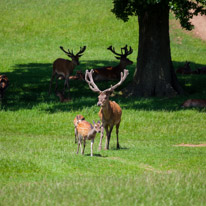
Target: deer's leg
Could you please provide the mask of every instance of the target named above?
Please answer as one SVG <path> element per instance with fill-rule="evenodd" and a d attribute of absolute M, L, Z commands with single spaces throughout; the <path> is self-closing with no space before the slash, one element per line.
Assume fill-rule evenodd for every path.
<path fill-rule="evenodd" d="M 53 73 L 50 81 L 49 94 L 51 93 L 51 89 L 53 80 L 55 76 L 55 73 Z"/>
<path fill-rule="evenodd" d="M 65 78 L 64 87 L 63 94 L 65 93 L 66 85 L 68 89 L 68 94 L 70 94 L 69 83 L 69 76 L 68 74 Z"/>
<path fill-rule="evenodd" d="M 92 139 L 91 142 L 91 156 L 93 156 L 93 149 L 94 139 Z"/>
<path fill-rule="evenodd" d="M 77 142 L 77 128 L 75 126 L 75 145 Z"/>
<path fill-rule="evenodd" d="M 78 154 L 79 150 L 80 145 L 81 147 L 81 141 L 79 137 L 78 140 L 78 145 L 76 154 Z"/>
<path fill-rule="evenodd" d="M 110 128 L 109 132 L 108 133 L 108 139 L 107 137 L 108 140 L 107 145 L 107 149 L 109 149 L 109 145 L 112 131 L 113 129 L 113 124 Z"/>
<path fill-rule="evenodd" d="M 102 141 L 104 133 L 104 127 L 102 126 L 101 130 L 101 134 L 99 146 L 99 150 L 103 149 L 102 148 Z"/>
<path fill-rule="evenodd" d="M 106 134 L 106 139 L 105 146 L 105 150 L 109 149 L 108 148 L 108 141 L 109 143 L 108 139 L 109 135 L 108 126 L 105 126 Z"/>
<path fill-rule="evenodd" d="M 84 138 L 83 142 L 84 140 L 84 142 L 82 154 L 83 155 L 85 150 L 86 142 L 86 138 Z"/>
<path fill-rule="evenodd" d="M 61 75 L 57 75 L 56 78 L 56 79 L 55 92 L 56 92 L 58 84 L 58 80 Z"/>
<path fill-rule="evenodd" d="M 120 149 L 119 141 L 119 137 L 118 136 L 120 123 L 119 122 L 116 126 L 116 130 L 117 142 L 117 149 Z"/>

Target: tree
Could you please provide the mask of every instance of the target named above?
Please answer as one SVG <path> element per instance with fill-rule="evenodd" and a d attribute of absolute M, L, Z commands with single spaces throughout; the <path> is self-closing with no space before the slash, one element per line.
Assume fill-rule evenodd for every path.
<path fill-rule="evenodd" d="M 137 67 L 135 71 L 132 83 L 126 88 L 126 94 L 136 96 L 173 96 L 179 94 L 183 94 L 184 92 L 178 81 L 172 64 L 170 48 L 169 25 L 169 13 L 171 9 L 178 20 L 179 19 L 182 27 L 188 30 L 192 30 L 193 26 L 189 20 L 195 15 L 202 14 L 206 14 L 206 0 L 195 0 L 197 1 L 189 0 L 113 0 L 114 7 L 112 11 L 116 16 L 124 21 L 128 21 L 129 17 L 134 15 L 138 16 L 139 30 L 139 41 L 137 63 Z"/>

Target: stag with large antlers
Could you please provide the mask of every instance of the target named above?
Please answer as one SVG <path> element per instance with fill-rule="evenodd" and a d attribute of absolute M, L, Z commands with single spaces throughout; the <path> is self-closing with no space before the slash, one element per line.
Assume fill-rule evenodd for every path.
<path fill-rule="evenodd" d="M 82 55 L 85 50 L 86 50 L 86 46 L 85 45 L 82 49 L 81 47 L 80 50 L 76 55 L 74 55 L 72 50 L 71 52 L 68 48 L 68 52 L 64 50 L 64 49 L 61 45 L 60 48 L 66 55 L 72 59 L 72 61 L 60 58 L 56 59 L 53 64 L 53 70 L 50 84 L 49 91 L 49 95 L 51 91 L 52 82 L 55 76 L 56 76 L 56 82 L 55 91 L 56 93 L 57 86 L 57 82 L 59 77 L 63 77 L 65 80 L 64 85 L 64 87 L 63 94 L 67 85 L 68 89 L 69 91 L 69 77 L 72 73 L 76 66 L 79 65 L 79 59 Z"/>
<path fill-rule="evenodd" d="M 101 107 L 99 112 L 99 116 L 102 122 L 103 127 L 102 127 L 100 140 L 99 147 L 100 151 L 102 146 L 102 141 L 104 130 L 105 128 L 106 132 L 106 140 L 105 149 L 109 149 L 109 145 L 112 131 L 114 126 L 116 125 L 117 146 L 117 150 L 118 149 L 120 148 L 119 141 L 118 132 L 119 134 L 119 128 L 121 120 L 122 111 L 120 107 L 116 102 L 112 101 L 109 100 L 109 97 L 117 87 L 119 87 L 125 80 L 129 73 L 125 68 L 124 72 L 125 73 L 121 72 L 121 77 L 119 82 L 115 85 L 103 91 L 100 90 L 94 82 L 93 77 L 94 72 L 93 70 L 89 71 L 87 69 L 85 76 L 85 80 L 88 84 L 91 90 L 95 92 L 99 93 L 97 105 Z"/>
<path fill-rule="evenodd" d="M 98 81 L 115 80 L 119 80 L 121 75 L 120 75 L 126 68 L 127 65 L 130 65 L 134 63 L 126 57 L 131 54 L 132 54 L 133 50 L 130 45 L 129 49 L 127 48 L 127 44 L 125 47 L 121 48 L 121 53 L 118 53 L 116 52 L 114 47 L 110 46 L 107 49 L 111 51 L 112 53 L 116 55 L 115 58 L 121 61 L 120 62 L 117 66 L 110 66 L 99 68 L 94 69 L 94 72 L 93 77 L 94 81 Z"/>

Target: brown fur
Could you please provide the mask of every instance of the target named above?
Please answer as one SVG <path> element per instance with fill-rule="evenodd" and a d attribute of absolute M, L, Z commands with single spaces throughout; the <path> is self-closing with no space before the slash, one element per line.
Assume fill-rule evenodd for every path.
<path fill-rule="evenodd" d="M 88 122 L 84 120 L 83 121 L 77 122 L 77 128 L 76 126 L 77 132 L 78 142 L 77 155 L 79 151 L 79 147 L 81 147 L 81 153 L 84 154 L 84 152 L 86 144 L 86 140 L 91 140 L 91 156 L 93 156 L 93 146 L 94 140 L 96 136 L 96 132 L 97 133 L 101 131 L 101 126 L 100 122 L 96 123 L 94 121 L 94 125 L 93 125 Z M 82 149 L 81 142 L 83 141 L 84 142 L 83 151 Z"/>
<path fill-rule="evenodd" d="M 86 47 L 85 45 L 82 49 L 81 47 L 80 50 L 75 56 L 72 51 L 71 53 L 68 49 L 68 52 L 63 49 L 63 47 L 60 47 L 60 49 L 66 53 L 72 60 L 68 60 L 60 58 L 56 59 L 53 64 L 53 68 L 51 80 L 50 82 L 49 93 L 50 95 L 51 90 L 52 82 L 56 75 L 56 80 L 55 93 L 57 88 L 57 84 L 59 77 L 65 79 L 64 86 L 63 94 L 67 85 L 68 89 L 69 92 L 69 77 L 73 72 L 73 71 L 78 64 L 79 66 L 79 59 L 82 55 L 81 54 L 85 51 Z"/>
<path fill-rule="evenodd" d="M 61 92 L 57 92 L 56 94 L 59 98 L 61 103 L 62 102 L 63 103 L 68 102 L 71 100 L 67 98 L 64 98 L 64 96 Z"/>
<path fill-rule="evenodd" d="M 3 98 L 5 91 L 9 84 L 9 80 L 7 76 L 5 75 L 0 75 L 0 100 L 3 99 Z"/>
<path fill-rule="evenodd" d="M 115 57 L 121 62 L 116 66 L 109 66 L 93 69 L 94 73 L 93 72 L 93 77 L 94 81 L 104 81 L 115 80 L 119 80 L 121 76 L 121 72 L 123 72 L 127 65 L 130 65 L 134 63 L 126 57 L 131 54 L 133 51 L 131 47 L 130 46 L 130 50 L 127 49 L 127 44 L 125 47 L 121 48 L 121 55 L 120 53 L 116 53 L 114 48 L 111 46 L 106 49 L 110 50 L 113 53 L 119 57 Z M 122 51 L 126 52 L 123 55 Z"/>
<path fill-rule="evenodd" d="M 206 107 L 206 100 L 200 99 L 189 99 L 185 101 L 182 106 L 183 108 L 194 107 Z"/>
<path fill-rule="evenodd" d="M 82 121 L 85 120 L 84 116 L 80 115 L 77 115 L 74 119 L 73 124 L 74 122 L 75 130 L 75 143 L 77 143 L 77 124 Z"/>
<path fill-rule="evenodd" d="M 185 66 L 179 67 L 176 71 L 176 73 L 183 74 L 191 74 L 192 72 L 190 66 L 190 62 L 188 62 L 186 61 L 184 65 Z"/>

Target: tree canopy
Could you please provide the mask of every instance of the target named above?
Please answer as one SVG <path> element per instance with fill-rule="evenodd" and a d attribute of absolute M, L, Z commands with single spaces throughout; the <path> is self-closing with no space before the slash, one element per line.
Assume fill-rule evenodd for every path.
<path fill-rule="evenodd" d="M 154 5 L 159 4 L 163 7 L 167 8 L 169 6 L 170 10 L 175 14 L 176 18 L 180 20 L 180 23 L 182 27 L 188 30 L 192 30 L 194 26 L 192 24 L 189 20 L 195 15 L 202 14 L 200 15 L 206 14 L 206 0 L 194 0 L 196 1 L 188 0 L 113 0 L 114 6 L 113 10 L 112 11 L 116 16 L 116 17 L 121 19 L 124 21 L 128 21 L 129 17 L 134 15 L 138 16 L 139 15 L 143 12 L 152 9 Z"/>

